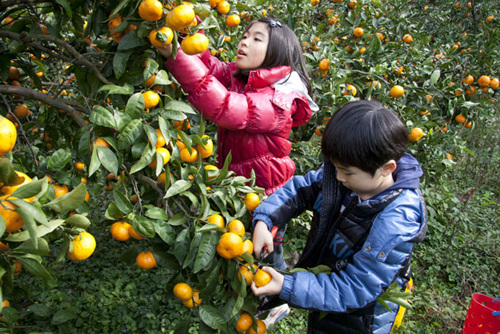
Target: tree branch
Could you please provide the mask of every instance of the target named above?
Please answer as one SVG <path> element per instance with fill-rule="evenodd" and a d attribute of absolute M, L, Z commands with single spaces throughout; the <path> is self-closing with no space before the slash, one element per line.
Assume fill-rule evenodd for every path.
<path fill-rule="evenodd" d="M 55 37 L 48 35 L 29 35 L 24 32 L 20 34 L 15 33 L 6 31 L 0 31 L 0 37 L 3 37 L 13 39 L 21 43 L 29 45 L 38 48 L 43 48 L 43 46 L 31 42 L 41 41 L 45 41 L 54 43 L 67 50 L 81 65 L 85 66 L 91 70 L 96 76 L 100 81 L 106 84 L 114 84 L 104 77 L 100 71 L 93 63 L 89 61 L 78 52 L 74 47 L 67 43 Z M 73 62 L 73 59 L 68 60 Z"/>
<path fill-rule="evenodd" d="M 76 110 L 70 105 L 76 105 L 75 101 L 70 104 L 65 100 L 57 98 L 52 98 L 46 94 L 41 93 L 37 91 L 28 88 L 5 85 L 0 85 L 0 93 L 5 94 L 16 94 L 24 96 L 30 98 L 36 99 L 54 107 L 68 112 L 70 115 L 80 127 L 85 127 L 86 123 Z M 86 110 L 82 105 L 78 109 Z M 85 112 L 90 113 L 89 110 Z"/>

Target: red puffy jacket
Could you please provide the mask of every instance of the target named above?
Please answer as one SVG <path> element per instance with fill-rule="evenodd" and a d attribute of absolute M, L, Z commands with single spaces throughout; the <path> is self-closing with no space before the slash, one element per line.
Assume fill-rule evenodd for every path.
<path fill-rule="evenodd" d="M 182 89 L 188 94 L 189 102 L 208 120 L 212 121 L 218 125 L 217 152 L 219 158 L 218 167 L 222 166 L 227 155 L 231 152 L 232 160 L 229 169 L 242 176 L 249 177 L 252 169 L 255 171 L 257 185 L 264 188 L 266 194 L 270 194 L 288 181 L 294 174 L 295 166 L 289 155 L 291 151 L 291 144 L 288 140 L 292 126 L 298 126 L 307 122 L 312 114 L 307 95 L 297 92 L 305 87 L 296 73 L 283 85 L 272 85 L 290 74 L 291 70 L 287 65 L 269 69 L 259 69 L 251 72 L 247 84 L 233 77 L 236 67 L 235 63 L 225 63 L 211 56 L 207 50 L 200 56 L 188 56 L 179 49 L 176 58 L 171 58 L 165 62 L 166 67 L 181 85 Z M 299 88 L 295 90 L 290 87 L 294 77 Z"/>

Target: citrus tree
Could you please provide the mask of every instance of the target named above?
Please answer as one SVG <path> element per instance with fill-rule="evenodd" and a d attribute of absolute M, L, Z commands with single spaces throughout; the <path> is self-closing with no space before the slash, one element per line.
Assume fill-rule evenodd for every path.
<path fill-rule="evenodd" d="M 87 231 L 92 207 L 86 202 L 87 186 L 94 204 L 106 207 L 99 221 L 116 241 L 135 240 L 143 250 L 130 255 L 144 271 L 159 267 L 169 269 L 168 287 L 182 308 L 190 309 L 177 324 L 177 330 L 186 332 L 190 327 L 226 332 L 262 329 L 263 323 L 253 317 L 259 303 L 247 287 L 257 273 L 248 229 L 253 209 L 262 197 L 262 189 L 254 187 L 254 178 L 243 178 L 228 171 L 231 155 L 223 161 L 215 155 L 216 127 L 199 116 L 163 65 L 164 60 L 155 48 L 170 44 L 193 56 L 208 49 L 217 58 L 228 62 L 235 58 L 236 45 L 248 20 L 271 15 L 291 26 L 302 43 L 314 89 L 314 99 L 321 107 L 311 120 L 291 133 L 298 173 L 304 173 L 322 163 L 316 150 L 309 150 L 311 143 L 317 144 L 326 123 L 338 107 L 353 99 L 375 99 L 395 110 L 408 127 L 411 152 L 425 165 L 425 183 L 438 183 L 443 172 L 454 164 L 453 157 L 467 149 L 461 135 L 474 130 L 477 121 L 492 117 L 498 107 L 498 19 L 499 4 L 495 1 L 471 2 L 459 1 L 441 6 L 421 1 L 356 1 L 291 1 L 276 3 L 269 1 L 168 1 L 162 0 L 89 2 L 49 1 L 36 3 L 22 0 L 0 3 L 0 71 L 1 121 L 0 202 L 3 250 L 1 260 L 3 298 L 14 298 L 19 262 L 28 272 L 51 281 L 58 277 L 50 268 L 51 261 L 85 260 L 97 246 Z M 4 308 L 5 325 L 14 328 L 17 316 L 15 307 Z M 460 25 L 443 34 L 441 22 Z M 257 282 L 266 283 L 259 271 Z"/>

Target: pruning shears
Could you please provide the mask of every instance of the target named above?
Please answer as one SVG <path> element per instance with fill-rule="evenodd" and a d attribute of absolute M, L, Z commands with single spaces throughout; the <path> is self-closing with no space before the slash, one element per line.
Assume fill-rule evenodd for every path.
<path fill-rule="evenodd" d="M 273 242 L 276 246 L 277 245 L 282 243 L 282 238 L 276 238 L 277 230 L 278 232 L 278 228 L 277 226 L 273 226 L 273 227 L 271 230 L 271 234 L 273 238 Z M 268 250 L 266 245 L 265 245 L 261 254 L 260 260 L 257 265 L 257 268 L 260 268 L 263 260 L 264 260 L 267 255 Z"/>

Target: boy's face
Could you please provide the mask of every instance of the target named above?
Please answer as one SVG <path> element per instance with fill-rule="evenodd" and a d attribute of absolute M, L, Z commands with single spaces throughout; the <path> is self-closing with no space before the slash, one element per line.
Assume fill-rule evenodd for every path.
<path fill-rule="evenodd" d="M 264 61 L 266 55 L 269 38 L 268 24 L 261 22 L 256 22 L 246 31 L 238 45 L 236 64 L 239 69 L 246 70 L 250 70 L 258 68 Z"/>
<path fill-rule="evenodd" d="M 369 199 L 393 184 L 392 173 L 393 170 L 388 170 L 385 165 L 377 169 L 373 176 L 369 173 L 362 170 L 356 167 L 348 166 L 344 166 L 334 162 L 334 165 L 337 170 L 337 180 L 343 184 L 347 188 L 353 191 L 363 200 Z"/>

